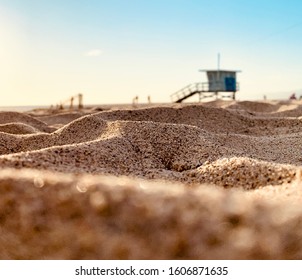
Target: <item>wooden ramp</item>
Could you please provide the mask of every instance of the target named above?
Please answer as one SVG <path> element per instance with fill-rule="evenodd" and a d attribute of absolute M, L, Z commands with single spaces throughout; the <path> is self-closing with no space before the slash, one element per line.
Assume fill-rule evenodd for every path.
<path fill-rule="evenodd" d="M 186 99 L 196 94 L 200 94 L 206 92 L 208 92 L 208 83 L 193 83 L 195 84 L 190 84 L 184 88 L 176 92 L 170 96 L 173 103 L 180 103 Z"/>

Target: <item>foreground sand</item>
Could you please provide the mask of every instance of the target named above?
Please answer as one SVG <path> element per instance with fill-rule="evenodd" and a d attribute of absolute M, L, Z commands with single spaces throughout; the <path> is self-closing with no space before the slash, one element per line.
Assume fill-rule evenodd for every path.
<path fill-rule="evenodd" d="M 0 251 L 0 259 L 302 259 L 302 179 L 301 175 L 302 151 L 302 105 L 299 101 L 283 102 L 250 102 L 216 101 L 198 105 L 194 104 L 153 106 L 149 108 L 94 108 L 77 111 L 52 112 L 44 110 L 25 113 L 9 112 L 0 112 Z"/>

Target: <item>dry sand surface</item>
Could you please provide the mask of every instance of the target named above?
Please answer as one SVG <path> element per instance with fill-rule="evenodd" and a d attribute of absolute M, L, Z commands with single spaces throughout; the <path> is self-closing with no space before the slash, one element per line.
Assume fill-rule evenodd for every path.
<path fill-rule="evenodd" d="M 59 111 L 38 110 L 25 113 L 9 112 L 0 112 L 0 243 L 0 259 L 302 259 L 302 102 L 296 101 L 253 102 L 215 101 L 201 104 L 171 104 L 134 108 L 113 108 L 103 107 L 87 108 L 81 111 Z"/>

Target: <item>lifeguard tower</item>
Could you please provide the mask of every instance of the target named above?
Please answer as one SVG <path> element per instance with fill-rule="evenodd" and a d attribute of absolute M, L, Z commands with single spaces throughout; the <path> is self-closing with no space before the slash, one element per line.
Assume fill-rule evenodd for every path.
<path fill-rule="evenodd" d="M 236 93 L 239 89 L 239 84 L 236 78 L 236 74 L 242 71 L 232 70 L 219 70 L 219 57 L 218 55 L 218 70 L 198 70 L 201 72 L 205 72 L 208 80 L 208 82 L 197 83 L 191 84 L 171 95 L 172 102 L 179 103 L 185 100 L 194 95 L 199 94 L 199 101 L 205 98 L 209 97 L 213 97 L 217 99 L 229 98 L 235 100 Z"/>

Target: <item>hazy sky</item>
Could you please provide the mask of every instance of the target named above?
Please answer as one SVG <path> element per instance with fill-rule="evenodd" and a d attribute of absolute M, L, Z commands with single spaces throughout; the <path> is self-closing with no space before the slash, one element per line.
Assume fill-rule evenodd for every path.
<path fill-rule="evenodd" d="M 217 68 L 217 53 L 221 53 L 221 68 L 231 70 L 243 70 L 238 76 L 241 91 L 236 96 L 241 100 L 261 99 L 265 93 L 268 98 L 287 98 L 292 91 L 302 92 L 302 0 L 129 0 L 0 0 L 0 105 L 46 105 L 55 104 L 66 99 L 70 96 L 82 92 L 85 104 L 118 103 L 130 103 L 137 94 L 140 102 L 146 102 L 149 94 L 153 102 L 170 102 L 170 94 L 190 83 L 206 81 L 205 75 L 197 70 Z M 282 96 L 279 92 L 285 92 Z"/>

